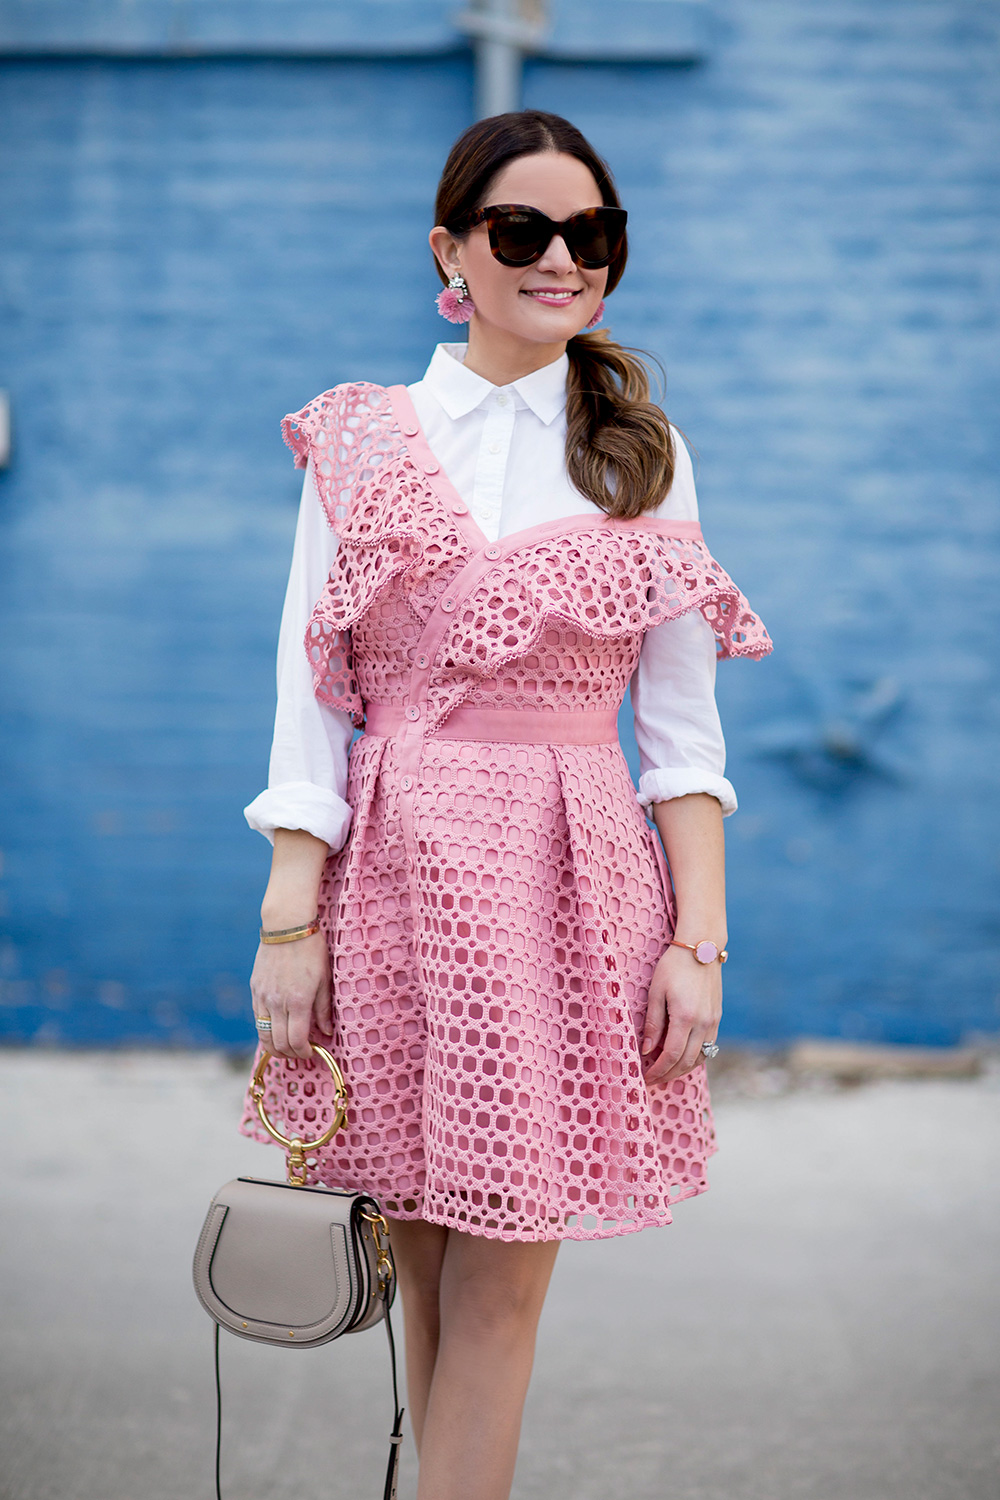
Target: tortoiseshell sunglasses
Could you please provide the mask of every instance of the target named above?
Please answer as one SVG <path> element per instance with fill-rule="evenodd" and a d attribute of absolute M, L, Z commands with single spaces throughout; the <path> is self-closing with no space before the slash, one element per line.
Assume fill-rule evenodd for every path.
<path fill-rule="evenodd" d="M 491 206 L 475 211 L 455 225 L 456 232 L 463 233 L 483 222 L 487 225 L 491 252 L 498 261 L 510 267 L 525 267 L 540 259 L 555 236 L 562 237 L 575 263 L 582 268 L 597 269 L 608 266 L 619 250 L 626 231 L 627 211 L 621 208 L 606 206 L 580 211 L 558 224 L 535 208 L 513 204 Z"/>

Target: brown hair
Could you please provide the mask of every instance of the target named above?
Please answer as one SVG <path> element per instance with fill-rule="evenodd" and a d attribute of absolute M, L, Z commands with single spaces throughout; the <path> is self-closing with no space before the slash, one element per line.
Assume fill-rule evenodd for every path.
<path fill-rule="evenodd" d="M 606 330 L 576 335 L 566 346 L 570 364 L 567 398 L 566 460 L 569 477 L 580 492 L 611 517 L 633 518 L 657 506 L 671 486 L 674 470 L 674 444 L 665 414 L 650 398 L 649 370 L 638 355 L 613 341 Z M 622 206 L 609 168 L 578 129 L 561 117 L 534 109 L 485 118 L 465 131 L 452 148 L 439 183 L 435 206 L 435 222 L 450 229 L 475 210 L 488 204 L 491 184 L 506 163 L 527 155 L 557 151 L 574 157 L 590 169 L 606 206 Z M 608 268 L 607 293 L 615 290 L 627 262 L 627 238 Z M 442 282 L 448 278 L 436 261 Z"/>

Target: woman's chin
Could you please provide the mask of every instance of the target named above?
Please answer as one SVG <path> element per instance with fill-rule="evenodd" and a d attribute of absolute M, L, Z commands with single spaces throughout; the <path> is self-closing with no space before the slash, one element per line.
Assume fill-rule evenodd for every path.
<path fill-rule="evenodd" d="M 518 319 L 518 328 L 523 336 L 535 342 L 555 343 L 566 342 L 580 332 L 587 318 L 593 314 L 574 304 L 566 307 L 547 307 L 543 305 L 529 310 Z"/>
<path fill-rule="evenodd" d="M 520 339 L 533 344 L 550 344 L 565 343 L 582 331 L 586 321 L 594 312 L 577 301 L 564 307 L 547 306 L 543 304 L 524 307 L 520 305 L 505 316 L 490 317 L 485 309 L 477 308 L 477 318 L 479 329 L 488 336 L 492 333 Z"/>

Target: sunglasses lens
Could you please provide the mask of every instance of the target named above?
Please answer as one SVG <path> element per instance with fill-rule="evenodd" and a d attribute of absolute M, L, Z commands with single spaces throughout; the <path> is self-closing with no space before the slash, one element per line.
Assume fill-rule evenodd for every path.
<path fill-rule="evenodd" d="M 546 221 L 542 215 L 525 213 L 507 213 L 495 221 L 494 232 L 497 252 L 508 264 L 518 266 L 530 264 L 543 254 Z"/>
<path fill-rule="evenodd" d="M 609 264 L 619 248 L 625 228 L 625 213 L 613 210 L 596 210 L 592 215 L 578 216 L 573 227 L 570 249 L 574 257 L 587 268 L 600 268 Z"/>

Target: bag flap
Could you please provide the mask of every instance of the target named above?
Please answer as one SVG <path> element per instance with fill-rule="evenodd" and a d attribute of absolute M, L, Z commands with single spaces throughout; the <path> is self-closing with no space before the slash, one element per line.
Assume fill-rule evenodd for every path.
<path fill-rule="evenodd" d="M 281 1325 L 283 1340 L 300 1331 L 307 1336 L 338 1328 L 352 1313 L 358 1290 L 348 1239 L 352 1196 L 297 1189 L 282 1184 L 236 1178 L 217 1193 L 208 1216 L 196 1260 L 196 1283 L 206 1307 L 228 1325 Z"/>

